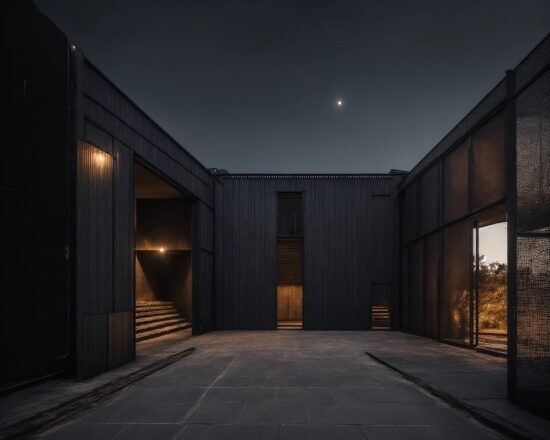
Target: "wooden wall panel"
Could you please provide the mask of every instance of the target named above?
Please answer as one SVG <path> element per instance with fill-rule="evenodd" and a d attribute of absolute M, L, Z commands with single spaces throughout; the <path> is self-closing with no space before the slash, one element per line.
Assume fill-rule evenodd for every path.
<path fill-rule="evenodd" d="M 198 293 L 195 297 L 199 296 L 200 298 L 201 319 L 198 323 L 198 328 L 196 329 L 196 333 L 202 333 L 212 331 L 214 328 L 214 259 L 213 255 L 201 249 L 200 254 L 200 273 L 199 278 Z"/>
<path fill-rule="evenodd" d="M 200 247 L 212 253 L 214 249 L 214 238 L 213 234 L 214 222 L 214 217 L 213 210 L 211 207 L 200 201 L 199 200 L 198 204 L 200 223 Z"/>
<path fill-rule="evenodd" d="M 108 367 L 108 313 L 102 313 L 100 314 L 82 315 L 79 320 L 80 324 L 79 332 L 78 361 L 78 376 L 82 379 L 91 377 L 106 370 Z"/>
<path fill-rule="evenodd" d="M 85 59 L 78 49 L 70 53 L 74 83 L 72 87 L 75 136 L 90 143 L 79 142 L 79 151 L 77 177 L 77 223 L 76 244 L 78 257 L 76 275 L 79 373 L 81 377 L 94 374 L 104 367 L 117 365 L 134 357 L 133 311 L 135 307 L 134 286 L 133 160 L 141 162 L 180 191 L 192 199 L 195 207 L 193 249 L 193 326 L 196 333 L 213 328 L 213 179 L 209 171 L 178 144 L 153 121 L 142 112 L 131 100 Z M 83 321 L 90 314 L 109 315 L 108 332 L 103 334 L 83 327 Z M 94 160 L 95 149 L 91 144 L 106 150 L 105 170 L 110 167 L 112 173 L 100 173 Z M 107 364 L 85 357 L 100 355 L 99 345 L 109 353 Z M 96 367 L 90 369 L 84 366 L 90 363 Z M 131 324 L 128 315 L 132 315 Z"/>
<path fill-rule="evenodd" d="M 299 284 L 277 284 L 277 317 L 278 321 L 302 321 L 303 315 L 303 285 Z"/>
<path fill-rule="evenodd" d="M 304 262 L 304 252 L 303 239 L 283 239 L 279 238 L 277 241 L 277 282 L 279 283 L 303 284 Z"/>
<path fill-rule="evenodd" d="M 115 160 L 112 156 L 93 146 L 84 142 L 79 142 L 78 148 L 77 171 L 77 227 L 76 231 L 77 249 L 77 308 L 79 313 L 89 314 L 106 313 L 112 311 L 113 301 L 113 270 L 114 238 L 113 221 L 114 217 L 113 206 L 113 169 Z"/>
<path fill-rule="evenodd" d="M 372 181 L 368 179 L 340 179 L 327 181 L 311 182 L 305 196 L 305 246 L 304 329 L 366 329 L 367 315 L 368 292 L 372 261 L 368 261 L 368 240 L 369 234 L 368 213 L 370 209 L 369 198 Z"/>
<path fill-rule="evenodd" d="M 82 67 L 81 86 L 83 97 L 82 103 L 84 116 L 133 150 L 143 159 L 183 189 L 211 206 L 212 202 L 212 177 L 206 168 L 195 159 L 177 143 L 153 121 L 149 118 L 123 93 L 93 66 L 86 59 Z"/>
<path fill-rule="evenodd" d="M 216 328 L 237 329 L 270 329 L 276 326 L 276 212 L 277 192 L 289 192 L 296 191 L 304 193 L 304 329 L 361 329 L 370 327 L 369 306 L 369 290 L 372 283 L 392 284 L 391 267 L 394 256 L 393 242 L 394 202 L 391 196 L 392 178 L 388 176 L 373 176 L 338 178 L 313 178 L 305 176 L 292 178 L 271 177 L 244 176 L 222 177 L 217 198 L 217 230 L 221 230 L 221 237 L 216 238 L 216 262 L 223 274 L 216 277 Z"/>
<path fill-rule="evenodd" d="M 115 151 L 116 155 L 114 175 L 114 225 L 115 231 L 114 238 L 115 242 L 114 251 L 114 311 L 119 312 L 134 311 L 134 240 L 133 169 L 133 156 L 131 150 L 115 141 Z"/>
<path fill-rule="evenodd" d="M 76 287 L 77 338 L 78 376 L 82 378 L 91 376 L 106 369 L 108 364 L 107 357 L 108 342 L 107 327 L 107 315 L 113 310 L 114 274 L 114 212 L 113 207 L 114 185 L 113 178 L 116 159 L 111 155 L 85 142 L 79 142 L 77 149 L 77 181 L 76 200 L 77 206 L 76 245 Z"/>
<path fill-rule="evenodd" d="M 135 342 L 134 319 L 134 314 L 132 310 L 125 312 L 108 313 L 108 368 L 112 368 L 122 364 L 135 357 Z"/>
<path fill-rule="evenodd" d="M 213 301 L 214 313 L 214 329 L 217 329 L 226 324 L 225 312 L 225 303 L 226 305 L 224 290 L 224 247 L 225 225 L 225 215 L 224 184 L 222 179 L 216 178 L 214 181 L 214 287 L 214 297 Z"/>
<path fill-rule="evenodd" d="M 266 180 L 233 180 L 225 179 L 223 183 L 223 205 L 221 214 L 223 229 L 222 259 L 221 266 L 223 279 L 221 289 L 217 289 L 217 315 L 219 320 L 216 324 L 217 328 L 240 329 L 274 329 L 276 325 L 276 264 L 275 255 L 276 233 L 276 194 L 271 183 Z M 223 298 L 218 295 L 223 294 Z"/>

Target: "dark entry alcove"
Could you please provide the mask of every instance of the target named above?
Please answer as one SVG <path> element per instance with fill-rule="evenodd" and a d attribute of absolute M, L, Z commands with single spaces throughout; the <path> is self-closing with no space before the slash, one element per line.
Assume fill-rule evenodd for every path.
<path fill-rule="evenodd" d="M 192 263 L 192 213 L 193 201 L 161 178 L 137 163 L 135 169 L 135 287 L 136 309 L 136 337 L 138 341 L 149 339 L 189 327 L 192 321 L 193 286 Z"/>
<path fill-rule="evenodd" d="M 155 251 L 139 251 L 136 256 L 136 300 L 141 302 L 160 301 L 172 301 L 182 316 L 192 322 L 192 264 L 191 251 L 166 251 L 162 253 Z"/>

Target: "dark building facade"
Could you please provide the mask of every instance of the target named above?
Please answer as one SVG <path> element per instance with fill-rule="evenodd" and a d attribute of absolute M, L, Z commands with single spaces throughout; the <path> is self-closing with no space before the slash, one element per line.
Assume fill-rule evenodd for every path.
<path fill-rule="evenodd" d="M 550 394 L 550 38 L 546 38 L 519 64 L 409 173 L 342 175 L 280 175 L 236 174 L 207 169 L 180 146 L 98 70 L 67 37 L 27 1 L 2 5 L 3 52 L 10 67 L 2 73 L 2 159 L 0 182 L 2 198 L 2 387 L 59 374 L 89 377 L 134 359 L 136 343 L 136 301 L 147 301 L 156 289 L 191 321 L 194 334 L 224 329 L 272 329 L 289 327 L 310 330 L 368 330 L 376 326 L 375 309 L 387 308 L 392 328 L 476 349 L 485 341 L 504 340 L 507 348 L 510 398 L 546 410 Z M 506 325 L 489 324 L 482 285 L 488 266 L 480 258 L 484 228 L 500 224 L 507 225 L 507 266 L 490 266 L 490 274 L 502 282 Z"/>

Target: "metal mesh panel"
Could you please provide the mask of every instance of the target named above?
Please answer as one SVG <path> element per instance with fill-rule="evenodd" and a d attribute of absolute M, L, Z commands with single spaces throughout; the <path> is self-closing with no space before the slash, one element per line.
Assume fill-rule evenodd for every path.
<path fill-rule="evenodd" d="M 444 160 L 444 187 L 443 191 L 444 221 L 448 222 L 468 213 L 468 146 L 465 142 L 448 155 Z"/>
<path fill-rule="evenodd" d="M 517 380 L 518 388 L 550 391 L 550 272 L 548 268 L 550 260 L 550 237 L 545 238 L 537 237 L 518 237 L 517 242 Z"/>
<path fill-rule="evenodd" d="M 518 399 L 543 409 L 550 410 L 550 72 L 544 75 L 518 98 L 516 112 L 517 116 L 516 137 L 517 240 L 516 317 L 517 321 L 516 372 L 516 394 Z"/>
<path fill-rule="evenodd" d="M 439 166 L 435 165 L 428 170 L 423 176 L 421 182 L 421 233 L 424 234 L 428 233 L 435 229 L 438 225 L 439 201 Z"/>
<path fill-rule="evenodd" d="M 438 276 L 439 254 L 439 233 L 431 235 L 425 239 L 424 244 L 424 335 L 429 337 L 438 338 Z"/>
<path fill-rule="evenodd" d="M 423 242 L 419 241 L 409 247 L 408 258 L 408 283 L 408 330 L 416 334 L 423 334 L 423 257 Z"/>
<path fill-rule="evenodd" d="M 517 232 L 550 232 L 550 90 L 550 72 L 548 72 L 519 97 L 517 103 L 517 138 L 516 143 L 517 159 Z"/>
<path fill-rule="evenodd" d="M 470 279 L 471 245 L 470 240 L 471 234 L 470 221 L 463 221 L 443 230 L 443 264 L 440 317 L 440 338 L 468 344 L 470 335 Z"/>
<path fill-rule="evenodd" d="M 494 117 L 473 135 L 472 140 L 473 167 L 472 172 L 472 178 L 473 208 L 476 209 L 486 206 L 505 197 L 506 192 L 505 181 L 505 124 L 504 115 L 501 113 Z"/>

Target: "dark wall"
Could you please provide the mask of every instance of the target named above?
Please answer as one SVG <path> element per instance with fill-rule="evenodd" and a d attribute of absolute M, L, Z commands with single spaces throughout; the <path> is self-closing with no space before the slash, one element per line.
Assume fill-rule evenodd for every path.
<path fill-rule="evenodd" d="M 134 304 L 133 255 L 133 195 L 132 154 L 126 147 L 117 142 L 102 146 L 104 150 L 85 142 L 78 142 L 77 150 L 76 233 L 75 241 L 76 255 L 76 297 L 77 371 L 80 377 L 88 377 L 132 359 L 135 353 L 133 317 Z"/>
<path fill-rule="evenodd" d="M 2 54 L 0 136 L 2 155 L 0 162 L 0 202 L 2 207 L 0 217 L 1 288 L 0 307 L 2 311 L 0 341 L 0 386 L 67 370 L 69 355 L 69 317 L 68 264 L 65 253 L 69 238 L 68 225 L 68 90 L 68 47 L 66 37 L 28 1 L 3 1 L 0 5 Z"/>
<path fill-rule="evenodd" d="M 190 236 L 193 250 L 191 282 L 193 286 L 193 332 L 200 333 L 213 328 L 213 200 L 213 183 L 210 173 L 149 118 L 127 97 L 86 60 L 78 48 L 71 47 L 70 56 L 72 118 L 78 147 L 77 166 L 77 229 L 75 248 L 79 259 L 76 266 L 76 288 L 77 295 L 76 330 L 77 372 L 80 377 L 88 377 L 134 358 L 134 326 L 133 317 L 135 305 L 133 282 L 134 278 L 133 165 L 135 160 L 148 168 L 190 199 L 194 205 L 192 211 L 193 216 Z M 88 160 L 85 151 L 89 147 L 105 152 L 111 171 L 100 174 L 93 156 Z M 189 233 L 184 244 L 179 242 L 178 247 L 188 247 Z M 185 228 L 189 229 L 189 223 L 186 219 Z"/>
<path fill-rule="evenodd" d="M 276 327 L 276 284 L 277 192 L 304 192 L 304 329 L 370 329 L 370 292 L 374 285 L 391 286 L 394 236 L 393 225 L 393 201 L 391 194 L 393 178 L 386 175 L 346 177 L 333 176 L 329 178 L 321 176 L 280 177 L 236 175 L 220 179 L 216 201 L 216 229 L 221 236 L 217 236 L 216 259 L 222 273 L 216 277 L 216 327 L 228 329 L 271 329 Z"/>

